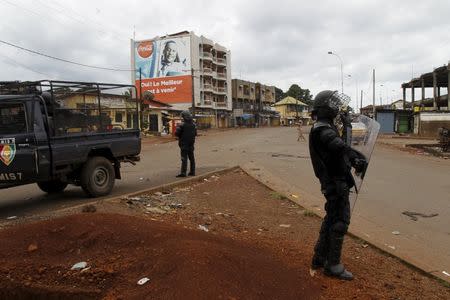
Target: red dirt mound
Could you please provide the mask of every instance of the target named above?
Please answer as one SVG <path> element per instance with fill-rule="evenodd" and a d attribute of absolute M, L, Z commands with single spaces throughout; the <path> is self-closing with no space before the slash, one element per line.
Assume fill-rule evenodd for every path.
<path fill-rule="evenodd" d="M 2 260 L 0 267 L 0 299 L 18 298 L 49 299 L 88 299 L 92 298 L 123 299 L 212 299 L 314 299 L 319 297 L 320 286 L 304 272 L 290 268 L 271 252 L 258 246 L 200 231 L 184 229 L 179 226 L 153 221 L 147 219 L 113 214 L 80 214 L 32 224 L 21 225 L 0 232 L 0 256 Z M 89 268 L 82 271 L 70 270 L 73 264 L 86 260 Z M 146 276 L 151 280 L 140 287 L 136 281 Z"/>

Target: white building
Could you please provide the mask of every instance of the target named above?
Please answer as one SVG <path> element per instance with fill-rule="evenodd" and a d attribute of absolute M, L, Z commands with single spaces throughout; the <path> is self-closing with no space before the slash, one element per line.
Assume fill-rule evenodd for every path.
<path fill-rule="evenodd" d="M 195 117 L 200 127 L 228 127 L 232 108 L 231 75 L 231 53 L 226 48 L 202 36 L 198 36 L 191 32 L 185 31 L 178 33 L 141 41 L 131 41 L 131 67 L 136 71 L 132 73 L 132 82 L 137 85 L 138 93 L 149 90 L 154 94 L 155 100 L 170 104 L 175 109 L 183 110 L 188 109 L 195 112 Z"/>

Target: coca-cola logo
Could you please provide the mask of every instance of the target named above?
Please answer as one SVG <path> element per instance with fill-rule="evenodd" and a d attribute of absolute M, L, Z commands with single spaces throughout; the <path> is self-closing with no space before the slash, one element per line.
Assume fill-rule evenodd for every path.
<path fill-rule="evenodd" d="M 151 41 L 145 41 L 147 42 L 143 42 L 139 43 L 138 48 L 137 46 L 137 51 L 140 57 L 145 58 L 146 58 L 150 57 L 153 52 L 153 45 Z"/>

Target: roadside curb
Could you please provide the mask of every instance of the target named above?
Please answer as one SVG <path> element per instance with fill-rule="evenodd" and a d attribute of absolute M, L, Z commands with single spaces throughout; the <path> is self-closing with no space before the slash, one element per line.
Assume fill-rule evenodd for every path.
<path fill-rule="evenodd" d="M 80 204 L 57 210 L 58 212 L 62 212 L 79 209 L 84 207 L 87 205 L 91 205 L 100 204 L 104 202 L 108 202 L 125 198 L 129 198 L 137 196 L 143 194 L 148 193 L 152 193 L 156 192 L 170 189 L 177 186 L 189 184 L 194 182 L 201 181 L 213 175 L 218 175 L 234 171 L 234 170 L 241 169 L 239 166 L 234 166 L 226 168 L 208 172 L 197 176 L 191 177 L 187 177 L 181 180 L 177 180 L 173 182 L 156 186 L 155 187 L 151 187 L 130 193 L 112 196 L 113 197 L 104 198 L 99 200 L 93 199 Z"/>
<path fill-rule="evenodd" d="M 297 204 L 306 210 L 310 211 L 317 217 L 323 219 L 326 213 L 321 209 L 309 205 L 301 200 L 316 198 L 318 198 L 302 190 L 302 197 L 295 198 L 289 190 L 285 190 L 270 180 L 275 177 L 261 167 L 253 166 L 239 166 L 244 172 L 269 189 L 281 194 L 291 201 Z M 425 267 L 411 261 L 407 258 L 397 253 L 388 251 L 383 244 L 375 241 L 367 241 L 367 237 L 362 234 L 349 229 L 347 235 L 353 238 L 364 241 L 366 243 L 377 250 L 386 255 L 397 259 L 406 265 L 419 272 L 427 276 L 437 280 L 443 284 L 448 285 L 450 281 L 449 277 L 444 277 L 440 272 L 432 271 L 433 272 L 426 271 Z"/>
<path fill-rule="evenodd" d="M 191 183 L 194 182 L 199 181 L 216 174 L 221 174 L 230 172 L 236 170 L 240 168 L 239 166 L 233 166 L 231 167 L 225 168 L 214 171 L 211 171 L 197 176 L 191 177 L 187 177 L 181 180 L 177 180 L 173 182 L 149 188 L 144 189 L 134 192 L 111 197 L 100 200 L 101 202 L 105 201 L 109 201 L 129 197 L 127 198 L 137 196 L 141 194 L 155 192 L 159 191 L 173 188 L 173 187 Z M 84 203 L 81 207 L 85 205 Z"/>

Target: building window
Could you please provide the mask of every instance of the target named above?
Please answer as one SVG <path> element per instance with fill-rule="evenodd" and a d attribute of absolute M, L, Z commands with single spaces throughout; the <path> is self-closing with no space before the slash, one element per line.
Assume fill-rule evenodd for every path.
<path fill-rule="evenodd" d="M 120 123 L 124 122 L 123 121 L 123 116 L 121 112 L 116 112 L 115 117 L 115 122 Z"/>

